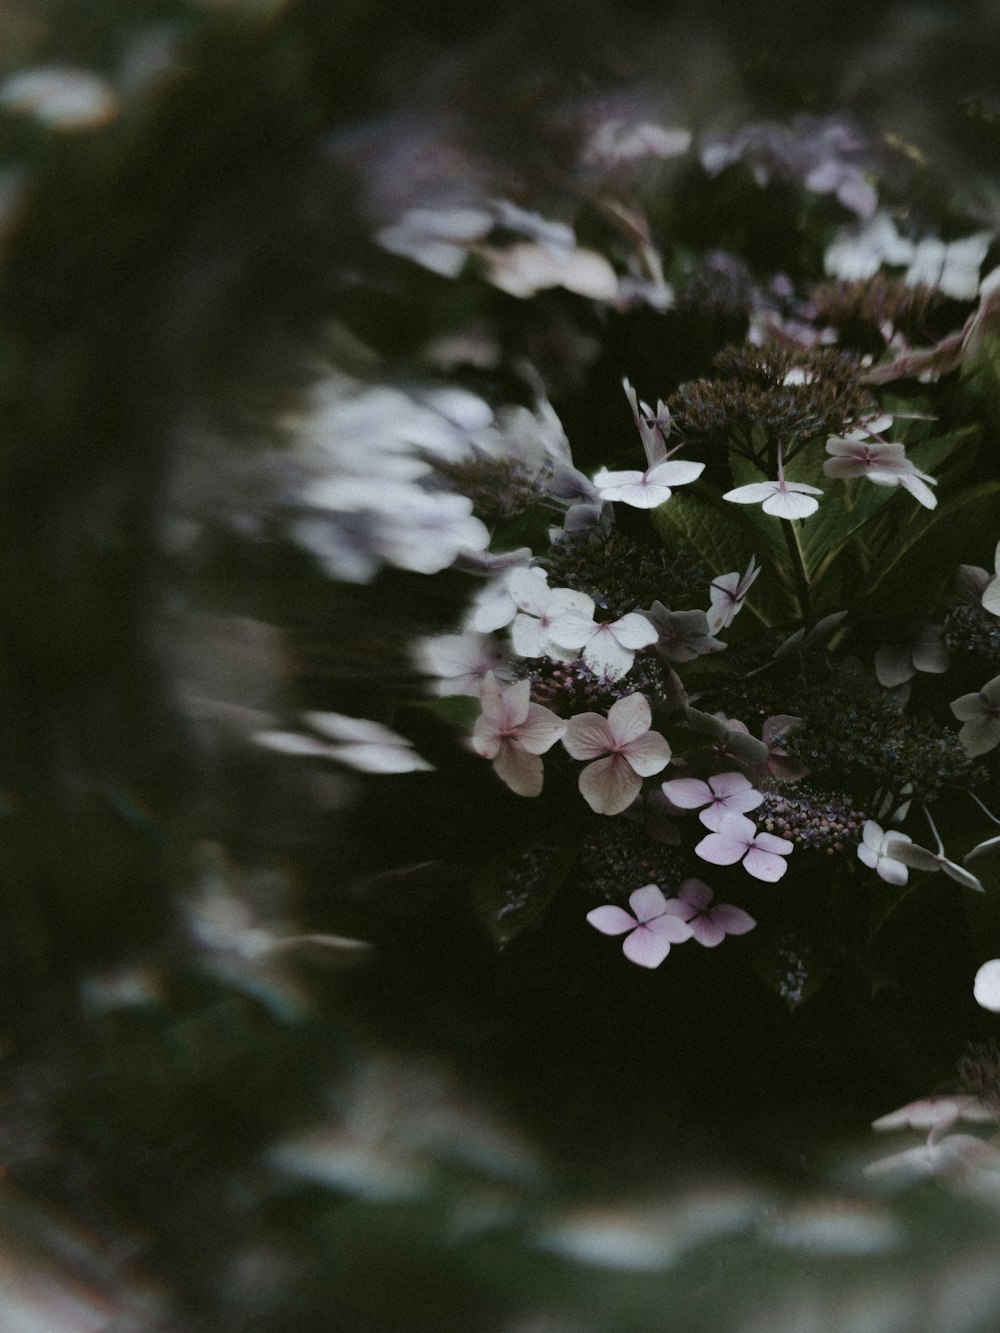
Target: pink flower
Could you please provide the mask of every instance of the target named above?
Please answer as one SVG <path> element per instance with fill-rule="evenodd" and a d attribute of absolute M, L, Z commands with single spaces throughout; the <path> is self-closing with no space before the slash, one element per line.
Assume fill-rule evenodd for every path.
<path fill-rule="evenodd" d="M 530 681 L 524 680 L 506 688 L 500 686 L 493 672 L 484 677 L 481 690 L 482 712 L 475 724 L 472 739 L 473 749 L 482 756 L 492 760 L 497 774 L 506 785 L 518 795 L 532 797 L 539 795 L 543 781 L 543 766 L 540 755 L 549 749 L 565 732 L 567 724 L 548 709 L 530 702 Z"/>
<path fill-rule="evenodd" d="M 590 807 L 597 813 L 615 815 L 625 810 L 640 792 L 643 778 L 660 772 L 668 764 L 671 753 L 669 743 L 658 733 L 650 731 L 651 715 L 649 704 L 643 695 L 635 693 L 615 702 L 606 719 L 595 713 L 578 714 L 570 719 L 562 742 L 572 758 L 594 760 L 579 775 L 579 789 Z"/>
<path fill-rule="evenodd" d="M 866 430 L 856 430 L 843 437 L 830 437 L 825 450 L 832 456 L 823 465 L 824 476 L 846 479 L 865 477 L 874 484 L 885 487 L 901 485 L 907 490 L 925 507 L 933 509 L 938 502 L 926 483 L 936 484 L 935 479 L 920 471 L 907 459 L 903 445 L 870 438 L 874 431 L 890 424 L 891 418 L 881 418 Z"/>
<path fill-rule="evenodd" d="M 650 884 L 635 890 L 628 899 L 633 915 L 618 906 L 608 905 L 594 909 L 587 914 L 587 921 L 604 935 L 615 935 L 630 932 L 623 944 L 623 952 L 630 961 L 647 968 L 656 968 L 666 958 L 672 943 L 680 943 L 692 937 L 692 930 L 685 919 L 686 908 L 676 900 L 667 901 L 658 886 Z"/>
<path fill-rule="evenodd" d="M 744 813 L 759 806 L 765 797 L 756 790 L 745 776 L 735 771 L 711 776 L 705 781 L 692 778 L 676 779 L 662 783 L 662 792 L 674 805 L 684 809 L 702 808 L 698 818 L 709 830 L 718 831 L 721 821 L 731 812 Z"/>
<path fill-rule="evenodd" d="M 728 935 L 742 935 L 753 929 L 757 922 L 743 910 L 731 905 L 719 904 L 709 910 L 708 905 L 713 897 L 713 892 L 706 884 L 695 878 L 690 878 L 681 883 L 674 901 L 677 905 L 676 910 L 683 911 L 684 917 L 691 931 L 692 937 L 705 947 L 716 947 Z"/>
<path fill-rule="evenodd" d="M 730 865 L 742 860 L 748 873 L 760 880 L 775 882 L 783 876 L 788 866 L 782 858 L 790 854 L 793 849 L 792 841 L 764 832 L 758 833 L 752 820 L 739 813 L 726 814 L 715 832 L 710 833 L 699 842 L 695 849 L 696 854 L 705 860 L 717 865 Z"/>

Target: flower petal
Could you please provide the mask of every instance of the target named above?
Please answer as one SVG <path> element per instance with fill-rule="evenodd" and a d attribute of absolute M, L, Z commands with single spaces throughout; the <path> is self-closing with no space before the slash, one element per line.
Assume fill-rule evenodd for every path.
<path fill-rule="evenodd" d="M 615 744 L 621 746 L 637 739 L 648 731 L 651 723 L 651 710 L 647 699 L 640 693 L 636 692 L 616 701 L 609 710 L 607 720 L 608 731 Z"/>
<path fill-rule="evenodd" d="M 665 933 L 654 931 L 651 927 L 643 925 L 636 928 L 624 941 L 623 952 L 630 961 L 640 966 L 652 969 L 660 965 L 668 955 L 672 943 Z"/>
<path fill-rule="evenodd" d="M 659 887 L 652 883 L 635 890 L 629 897 L 629 906 L 637 921 L 641 924 L 647 923 L 654 918 L 663 915 L 666 905 L 666 899 Z"/>
<path fill-rule="evenodd" d="M 694 849 L 697 856 L 713 864 L 720 865 L 731 865 L 739 861 L 747 851 L 747 843 L 720 832 L 713 832 L 701 839 Z"/>
<path fill-rule="evenodd" d="M 612 680 L 618 680 L 630 670 L 634 661 L 634 652 L 620 645 L 611 625 L 599 625 L 593 635 L 584 646 L 582 652 L 583 661 L 597 674 L 605 676 Z"/>
<path fill-rule="evenodd" d="M 768 481 L 759 483 L 754 483 L 738 487 L 725 493 L 722 498 L 728 501 L 741 504 L 760 503 L 770 499 L 775 493 L 779 483 Z"/>
<path fill-rule="evenodd" d="M 642 777 L 651 776 L 663 770 L 670 761 L 671 751 L 669 744 L 662 735 L 656 732 L 649 732 L 628 743 L 623 752 L 632 768 Z"/>
<path fill-rule="evenodd" d="M 692 936 L 702 946 L 710 948 L 715 947 L 721 943 L 725 937 L 725 928 L 714 918 L 714 914 L 703 914 L 691 922 Z"/>
<path fill-rule="evenodd" d="M 756 920 L 743 910 L 737 907 L 726 904 L 719 904 L 711 913 L 712 920 L 723 928 L 727 935 L 739 936 L 747 933 L 757 925 Z"/>
<path fill-rule="evenodd" d="M 713 801 L 714 793 L 707 783 L 699 779 L 683 778 L 665 781 L 661 787 L 662 792 L 672 804 L 682 809 L 696 809 Z"/>
<path fill-rule="evenodd" d="M 516 794 L 525 797 L 537 797 L 542 790 L 544 769 L 541 758 L 526 751 L 514 740 L 506 738 L 501 742 L 499 750 L 494 760 L 494 768 L 501 780 Z"/>
<path fill-rule="evenodd" d="M 698 478 L 704 470 L 706 464 L 688 460 L 674 459 L 661 462 L 650 468 L 646 475 L 649 483 L 672 487 L 688 484 Z"/>
<path fill-rule="evenodd" d="M 754 878 L 768 882 L 776 882 L 787 872 L 787 862 L 781 855 L 762 849 L 755 845 L 748 850 L 743 862 L 744 867 Z"/>
<path fill-rule="evenodd" d="M 786 519 L 796 519 L 808 517 L 819 509 L 818 503 L 811 495 L 799 493 L 798 488 L 792 491 L 792 483 L 785 490 L 777 492 L 764 502 L 762 507 L 764 513 Z"/>
<path fill-rule="evenodd" d="M 677 898 L 688 904 L 699 911 L 705 908 L 711 901 L 714 895 L 710 887 L 697 878 L 692 877 L 683 881 L 677 891 Z"/>
<path fill-rule="evenodd" d="M 517 740 L 528 753 L 537 755 L 545 752 L 561 738 L 567 727 L 567 722 L 543 706 L 532 703 L 529 707 L 528 718 L 518 729 Z"/>
<path fill-rule="evenodd" d="M 577 714 L 570 719 L 562 738 L 563 744 L 571 757 L 581 760 L 598 758 L 608 752 L 614 741 L 607 719 L 596 713 L 588 712 Z"/>
<path fill-rule="evenodd" d="M 620 907 L 612 905 L 605 905 L 594 909 L 587 913 L 586 920 L 600 932 L 608 936 L 619 935 L 636 927 L 636 920 Z"/>
<path fill-rule="evenodd" d="M 611 815 L 619 814 L 629 806 L 641 790 L 642 780 L 621 755 L 609 755 L 590 764 L 580 773 L 578 784 L 581 793 L 591 809 L 600 814 Z"/>
<path fill-rule="evenodd" d="M 636 612 L 630 612 L 613 622 L 610 628 L 615 638 L 622 646 L 634 650 L 646 647 L 657 642 L 660 633 L 647 617 Z"/>

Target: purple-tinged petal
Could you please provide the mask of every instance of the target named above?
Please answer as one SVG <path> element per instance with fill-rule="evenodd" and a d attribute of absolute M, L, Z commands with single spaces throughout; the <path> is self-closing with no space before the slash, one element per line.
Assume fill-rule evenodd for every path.
<path fill-rule="evenodd" d="M 543 763 L 540 757 L 528 753 L 514 740 L 504 739 L 494 760 L 494 768 L 501 780 L 516 794 L 525 797 L 536 797 L 540 794 L 543 784 Z"/>
<path fill-rule="evenodd" d="M 734 771 L 713 775 L 708 780 L 708 785 L 715 797 L 729 797 L 741 793 L 754 791 L 752 785 L 746 776 Z M 761 793 L 753 793 L 759 795 L 763 798 Z"/>
<path fill-rule="evenodd" d="M 662 792 L 673 805 L 684 810 L 696 809 L 714 800 L 713 792 L 707 783 L 699 779 L 689 778 L 668 780 L 661 785 Z"/>
<path fill-rule="evenodd" d="M 666 900 L 660 888 L 655 884 L 648 884 L 635 890 L 629 897 L 629 906 L 636 919 L 640 924 L 644 924 L 656 917 L 663 915 L 666 905 Z"/>
<path fill-rule="evenodd" d="M 629 806 L 641 790 L 641 779 L 624 758 L 618 755 L 609 755 L 590 764 L 581 772 L 578 782 L 579 790 L 592 810 L 599 814 L 617 815 Z"/>
<path fill-rule="evenodd" d="M 710 887 L 697 878 L 691 877 L 682 882 L 677 892 L 677 898 L 699 911 L 705 909 L 711 901 L 714 895 Z"/>
<path fill-rule="evenodd" d="M 596 713 L 588 712 L 575 715 L 569 720 L 567 728 L 562 738 L 564 747 L 573 758 L 583 760 L 598 758 L 606 753 L 614 742 L 607 719 Z"/>
<path fill-rule="evenodd" d="M 712 910 L 711 916 L 713 921 L 721 926 L 727 935 L 737 936 L 746 934 L 756 926 L 756 920 L 743 910 L 737 907 L 726 904 L 721 904 Z"/>
<path fill-rule="evenodd" d="M 789 840 L 767 832 L 762 832 L 755 837 L 755 846 L 766 852 L 786 856 L 794 850 L 794 843 Z"/>
<path fill-rule="evenodd" d="M 664 915 L 675 917 L 686 924 L 699 914 L 699 908 L 691 903 L 683 901 L 679 898 L 674 898 L 667 901 L 664 911 Z"/>
<path fill-rule="evenodd" d="M 640 925 L 624 940 L 623 953 L 633 963 L 651 969 L 660 965 L 668 955 L 672 943 L 665 933 L 656 931 L 649 926 Z"/>
<path fill-rule="evenodd" d="M 620 907 L 611 905 L 606 905 L 594 909 L 587 913 L 586 920 L 600 932 L 608 936 L 619 935 L 636 927 L 636 920 Z"/>
<path fill-rule="evenodd" d="M 782 856 L 759 848 L 755 846 L 749 849 L 743 863 L 744 867 L 753 877 L 766 882 L 775 882 L 783 876 L 787 869 L 787 863 Z"/>
<path fill-rule="evenodd" d="M 714 919 L 714 914 L 705 914 L 697 917 L 691 922 L 692 936 L 702 946 L 710 948 L 715 947 L 721 943 L 725 937 L 725 931 L 722 925 Z"/>
<path fill-rule="evenodd" d="M 739 861 L 747 851 L 747 842 L 721 832 L 713 832 L 704 837 L 695 847 L 695 854 L 710 863 L 718 865 L 731 865 Z"/>

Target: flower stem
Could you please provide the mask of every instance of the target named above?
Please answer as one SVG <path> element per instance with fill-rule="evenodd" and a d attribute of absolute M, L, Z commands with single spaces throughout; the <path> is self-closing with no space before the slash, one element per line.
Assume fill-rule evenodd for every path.
<path fill-rule="evenodd" d="M 803 555 L 798 537 L 798 532 L 795 521 L 783 518 L 780 520 L 791 559 L 791 567 L 802 619 L 807 620 L 811 613 L 812 605 L 810 588 Z"/>

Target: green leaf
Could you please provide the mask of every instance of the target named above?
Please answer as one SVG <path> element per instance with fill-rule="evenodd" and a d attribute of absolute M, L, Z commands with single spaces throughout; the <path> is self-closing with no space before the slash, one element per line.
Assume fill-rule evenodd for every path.
<path fill-rule="evenodd" d="M 471 888 L 474 906 L 499 948 L 503 948 L 542 916 L 575 862 L 579 846 L 574 843 L 533 844 L 511 855 L 490 861 L 473 878 Z"/>
<path fill-rule="evenodd" d="M 769 528 L 760 526 L 756 506 L 737 506 L 706 489 L 691 487 L 683 494 L 676 494 L 652 513 L 654 527 L 670 549 L 688 548 L 702 558 L 714 576 L 746 568 L 752 554 L 764 568 L 750 592 L 746 605 L 765 625 L 786 623 L 796 617 L 796 602 L 788 581 L 788 556 L 780 529 L 780 521 L 760 514 Z"/>

